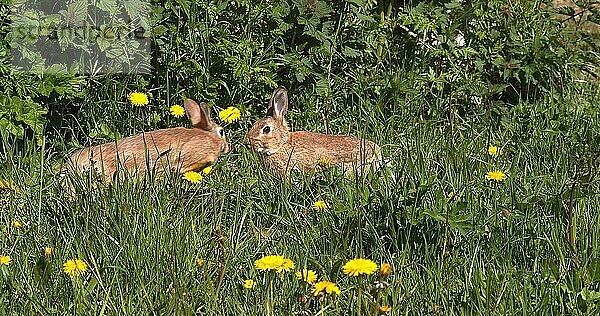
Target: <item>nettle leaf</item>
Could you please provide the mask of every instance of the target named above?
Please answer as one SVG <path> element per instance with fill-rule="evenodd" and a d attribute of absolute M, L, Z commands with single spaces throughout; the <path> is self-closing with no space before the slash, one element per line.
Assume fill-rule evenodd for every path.
<path fill-rule="evenodd" d="M 23 123 L 33 131 L 39 143 L 41 139 L 42 134 L 45 121 L 43 115 L 47 113 L 47 110 L 40 105 L 30 100 L 23 100 L 16 96 L 11 98 L 3 97 L 0 101 L 2 106 L 0 112 L 0 128 L 7 131 L 12 134 L 20 137 L 24 136 L 25 127 L 20 123 Z"/>
<path fill-rule="evenodd" d="M 374 18 L 368 15 L 362 14 L 358 12 L 355 13 L 358 19 L 364 22 L 375 23 L 377 22 Z"/>
<path fill-rule="evenodd" d="M 117 46 L 110 46 L 110 48 L 105 51 L 107 57 L 113 59 L 117 59 L 123 55 L 124 53 L 122 48 Z"/>
<path fill-rule="evenodd" d="M 281 2 L 273 6 L 272 11 L 272 17 L 278 20 L 281 20 L 281 18 L 286 17 L 290 14 L 291 10 L 291 6 L 286 2 Z"/>
<path fill-rule="evenodd" d="M 77 0 L 67 5 L 67 9 L 59 11 L 59 12 L 63 17 L 66 24 L 70 26 L 73 25 L 80 25 L 86 20 L 87 14 L 88 4 L 86 0 Z"/>
<path fill-rule="evenodd" d="M 140 0 L 129 0 L 127 1 L 123 1 L 123 6 L 129 17 L 133 20 L 139 17 L 144 12 L 146 8 L 146 4 L 144 1 Z"/>
<path fill-rule="evenodd" d="M 492 64 L 498 67 L 503 67 L 505 63 L 505 59 L 501 56 L 497 56 L 492 62 Z"/>
<path fill-rule="evenodd" d="M 318 74 L 317 77 L 318 78 L 316 84 L 315 90 L 316 90 L 318 95 L 322 96 L 326 96 L 330 94 L 330 85 L 328 79 L 322 75 Z"/>
<path fill-rule="evenodd" d="M 43 131 L 45 120 L 43 117 L 48 111 L 40 105 L 36 103 L 29 101 L 26 105 L 25 112 L 22 117 L 22 121 L 31 128 L 38 137 L 43 133 Z"/>
<path fill-rule="evenodd" d="M 24 128 L 20 125 L 16 125 L 10 120 L 6 118 L 0 118 L 0 129 L 8 132 L 18 137 L 23 137 L 24 133 Z"/>
<path fill-rule="evenodd" d="M 226 9 L 229 3 L 229 0 L 222 0 L 218 2 L 217 3 L 215 8 L 215 12 L 218 14 L 222 12 L 222 11 Z"/>
<path fill-rule="evenodd" d="M 347 46 L 344 46 L 342 52 L 343 55 L 353 58 L 361 56 L 360 52 L 357 50 Z"/>
<path fill-rule="evenodd" d="M 70 42 L 71 44 L 73 40 L 73 32 L 66 31 L 62 31 L 57 33 L 58 38 L 61 48 L 65 48 L 69 46 Z"/>
<path fill-rule="evenodd" d="M 97 43 L 99 48 L 100 48 L 100 51 L 105 51 L 111 45 L 110 41 L 106 40 L 104 37 L 100 36 L 96 38 Z"/>
<path fill-rule="evenodd" d="M 96 0 L 94 4 L 97 8 L 108 13 L 110 16 L 117 14 L 119 10 L 119 8 L 117 4 L 117 0 Z M 128 1 L 123 1 L 126 2 Z"/>
<path fill-rule="evenodd" d="M 365 5 L 366 5 L 366 1 L 362 0 L 348 0 L 347 2 L 354 4 L 359 7 L 361 7 Z"/>
<path fill-rule="evenodd" d="M 446 3 L 444 6 L 448 9 L 460 9 L 462 6 L 460 2 L 455 0 L 449 3 Z"/>
<path fill-rule="evenodd" d="M 55 27 L 59 24 L 61 20 L 61 16 L 58 14 L 49 14 L 51 15 L 44 16 L 44 18 L 41 24 L 42 29 L 45 28 L 51 27 Z"/>
<path fill-rule="evenodd" d="M 327 17 L 333 10 L 332 9 L 328 4 L 327 6 L 327 2 L 322 1 L 318 1 L 315 6 L 315 10 L 313 12 L 314 15 L 319 18 Z"/>

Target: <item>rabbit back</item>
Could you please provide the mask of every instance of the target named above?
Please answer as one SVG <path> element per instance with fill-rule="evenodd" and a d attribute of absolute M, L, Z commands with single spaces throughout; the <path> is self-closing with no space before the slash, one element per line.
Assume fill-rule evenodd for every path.
<path fill-rule="evenodd" d="M 144 174 L 151 170 L 160 175 L 167 169 L 185 172 L 200 169 L 213 164 L 219 157 L 224 147 L 223 140 L 208 132 L 199 129 L 178 127 L 168 129 L 146 132 L 114 142 L 85 148 L 75 152 L 71 156 L 72 167 L 79 171 L 87 171 L 93 169 L 104 176 L 105 182 L 111 182 L 114 174 L 118 170 L 125 171 L 131 175 L 136 174 Z"/>
<path fill-rule="evenodd" d="M 341 135 L 330 135 L 314 133 L 307 131 L 290 132 L 288 141 L 277 152 L 270 155 L 264 156 L 266 163 L 277 173 L 285 176 L 289 175 L 289 171 L 295 169 L 308 172 L 313 168 L 318 165 L 319 160 L 324 159 L 328 161 L 331 165 L 336 165 L 342 167 L 346 174 L 349 175 L 355 172 L 361 172 L 367 166 L 380 166 L 382 157 L 380 147 L 374 142 L 356 137 Z"/>

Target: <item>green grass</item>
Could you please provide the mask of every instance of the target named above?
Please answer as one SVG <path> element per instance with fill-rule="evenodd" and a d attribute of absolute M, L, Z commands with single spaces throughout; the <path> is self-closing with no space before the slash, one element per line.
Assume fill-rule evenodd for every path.
<path fill-rule="evenodd" d="M 336 169 L 309 176 L 296 175 L 289 183 L 275 180 L 251 152 L 240 146 L 246 131 L 259 113 L 226 127 L 234 150 L 222 158 L 199 186 L 187 183 L 176 174 L 159 181 L 126 182 L 107 187 L 73 174 L 78 199 L 70 200 L 57 170 L 65 154 L 52 148 L 36 147 L 31 140 L 2 139 L 0 178 L 13 180 L 21 191 L 0 190 L 0 254 L 12 257 L 10 265 L 1 267 L 0 314 L 78 314 L 139 315 L 147 314 L 188 315 L 314 315 L 322 310 L 329 315 L 351 315 L 357 312 L 357 287 L 363 286 L 363 315 L 373 315 L 375 275 L 359 281 L 342 273 L 341 266 L 349 259 L 363 257 L 392 264 L 394 271 L 387 280 L 390 284 L 381 294 L 381 303 L 394 307 L 391 314 L 525 314 L 597 314 L 600 302 L 600 183 L 596 175 L 598 171 L 597 141 L 599 96 L 595 89 L 581 97 L 573 92 L 560 104 L 548 100 L 514 106 L 499 125 L 457 116 L 453 142 L 448 122 L 424 119 L 409 109 L 418 107 L 411 98 L 397 100 L 395 104 L 407 114 L 384 117 L 385 111 L 360 112 L 350 134 L 366 136 L 380 143 L 393 165 L 383 172 L 361 178 L 344 179 Z M 269 254 L 282 254 L 294 261 L 297 269 L 315 269 L 320 279 L 336 282 L 343 293 L 324 301 L 310 295 L 310 287 L 298 282 L 293 273 L 267 274 L 253 269 L 253 261 Z M 86 275 L 73 279 L 61 271 L 63 262 L 76 256 L 89 264 Z M 292 127 L 321 131 L 318 115 L 303 121 L 292 121 Z M 498 167 L 509 176 L 502 184 L 485 181 L 484 174 Z M 349 108 L 374 108 L 368 100 L 352 100 Z M 487 154 L 488 145 L 501 146 L 501 154 L 494 159 Z M 316 211 L 310 206 L 319 199 L 330 205 L 326 211 Z M 255 279 L 257 288 L 250 290 L 241 287 L 245 279 Z M 573 244 L 568 243 L 570 209 L 573 217 Z M 41 252 L 46 245 L 55 249 L 48 259 Z M 339 119 L 351 121 L 354 114 L 338 112 Z M 329 124 L 334 133 L 347 126 L 333 123 Z M 25 224 L 17 230 L 10 225 L 14 219 Z M 206 260 L 202 267 L 195 266 L 196 257 Z M 292 107 L 291 120 L 301 114 Z"/>
<path fill-rule="evenodd" d="M 36 75 L 12 72 L 8 35 L 0 43 L 0 179 L 14 183 L 19 190 L 0 189 L 0 255 L 12 257 L 9 265 L 0 265 L 0 315 L 318 315 L 357 315 L 360 299 L 362 315 L 375 315 L 376 301 L 394 307 L 389 315 L 468 315 L 472 314 L 523 315 L 594 315 L 600 312 L 600 111 L 600 91 L 596 75 L 598 35 L 563 27 L 540 1 L 402 1 L 307 1 L 176 1 L 152 2 L 152 74 L 142 75 Z M 76 148 L 103 143 L 153 129 L 190 125 L 185 119 L 172 117 L 167 109 L 187 97 L 210 103 L 214 119 L 218 110 L 233 105 L 241 108 L 243 120 L 225 126 L 232 149 L 197 186 L 174 174 L 160 180 L 144 179 L 107 186 L 81 175 L 59 173 L 66 156 Z M 297 174 L 288 182 L 277 181 L 241 143 L 253 122 L 264 113 L 270 93 L 279 84 L 290 91 L 289 125 L 292 129 L 347 134 L 368 138 L 380 144 L 391 166 L 378 173 L 347 179 L 334 169 L 310 175 Z M 253 268 L 256 259 L 277 253 L 292 259 L 298 269 L 308 268 L 338 285 L 342 294 L 324 298 L 311 296 L 311 287 L 298 281 L 293 273 L 264 273 Z M 345 276 L 341 268 L 349 259 L 361 257 L 393 264 L 386 289 L 374 290 L 375 274 L 361 279 Z M 62 265 L 71 258 L 81 258 L 89 265 L 85 275 L 74 279 L 63 272 Z M 126 97 L 132 91 L 148 92 L 151 102 L 147 107 L 131 107 Z M 484 179 L 486 172 L 502 169 L 508 178 L 499 184 Z M 3 34 L 8 34 L 11 10 L 7 4 L 0 8 Z M 312 204 L 321 199 L 330 206 L 325 211 L 313 211 Z M 502 148 L 497 158 L 486 154 L 490 144 Z M 250 291 L 241 286 L 246 279 L 254 279 L 258 286 Z M 77 199 L 71 199 L 67 182 L 73 182 Z M 52 256 L 43 256 L 44 247 L 54 247 Z M 465 45 L 456 45 L 458 33 L 464 37 Z"/>

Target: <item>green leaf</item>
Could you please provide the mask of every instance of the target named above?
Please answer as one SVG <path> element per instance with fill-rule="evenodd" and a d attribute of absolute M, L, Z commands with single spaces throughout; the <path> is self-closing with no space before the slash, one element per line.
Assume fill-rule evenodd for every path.
<path fill-rule="evenodd" d="M 376 19 L 368 15 L 362 14 L 357 12 L 356 15 L 359 20 L 365 22 L 375 23 L 377 22 Z"/>
<path fill-rule="evenodd" d="M 106 51 L 107 48 L 111 46 L 111 42 L 101 36 L 98 36 L 96 39 L 97 44 L 100 49 L 101 52 Z"/>
<path fill-rule="evenodd" d="M 343 55 L 353 58 L 361 56 L 360 52 L 359 51 L 347 46 L 344 46 L 342 52 Z"/>
<path fill-rule="evenodd" d="M 87 0 L 77 0 L 67 5 L 67 9 L 59 11 L 59 12 L 63 17 L 65 21 L 64 22 L 68 25 L 82 25 L 84 20 L 86 20 L 87 16 L 88 8 L 88 4 Z"/>
<path fill-rule="evenodd" d="M 117 0 L 96 0 L 94 4 L 99 9 L 104 11 L 108 13 L 112 16 L 117 14 L 119 10 L 118 9 Z M 127 1 L 122 1 L 125 3 L 129 2 L 126 0 Z"/>
<path fill-rule="evenodd" d="M 346 2 L 354 4 L 359 7 L 361 7 L 365 5 L 366 3 L 366 1 L 364 0 L 349 0 Z"/>
<path fill-rule="evenodd" d="M 131 20 L 134 20 L 145 14 L 143 14 L 147 10 L 145 1 L 139 0 L 129 0 L 127 1 L 123 1 L 123 6 L 124 8 Z"/>
<path fill-rule="evenodd" d="M 20 138 L 24 137 L 24 130 L 23 126 L 19 125 L 15 125 L 13 122 L 8 119 L 4 118 L 0 118 L 0 130 L 4 130 Z"/>

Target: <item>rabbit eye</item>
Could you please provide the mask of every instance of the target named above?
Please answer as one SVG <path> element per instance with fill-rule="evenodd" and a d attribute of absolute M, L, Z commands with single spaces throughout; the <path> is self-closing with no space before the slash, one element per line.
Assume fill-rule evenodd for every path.
<path fill-rule="evenodd" d="M 225 130 L 221 129 L 219 131 L 220 136 L 223 137 L 224 137 L 224 131 Z"/>
<path fill-rule="evenodd" d="M 263 133 L 265 134 L 269 133 L 271 129 L 270 126 L 265 126 L 263 129 Z"/>

